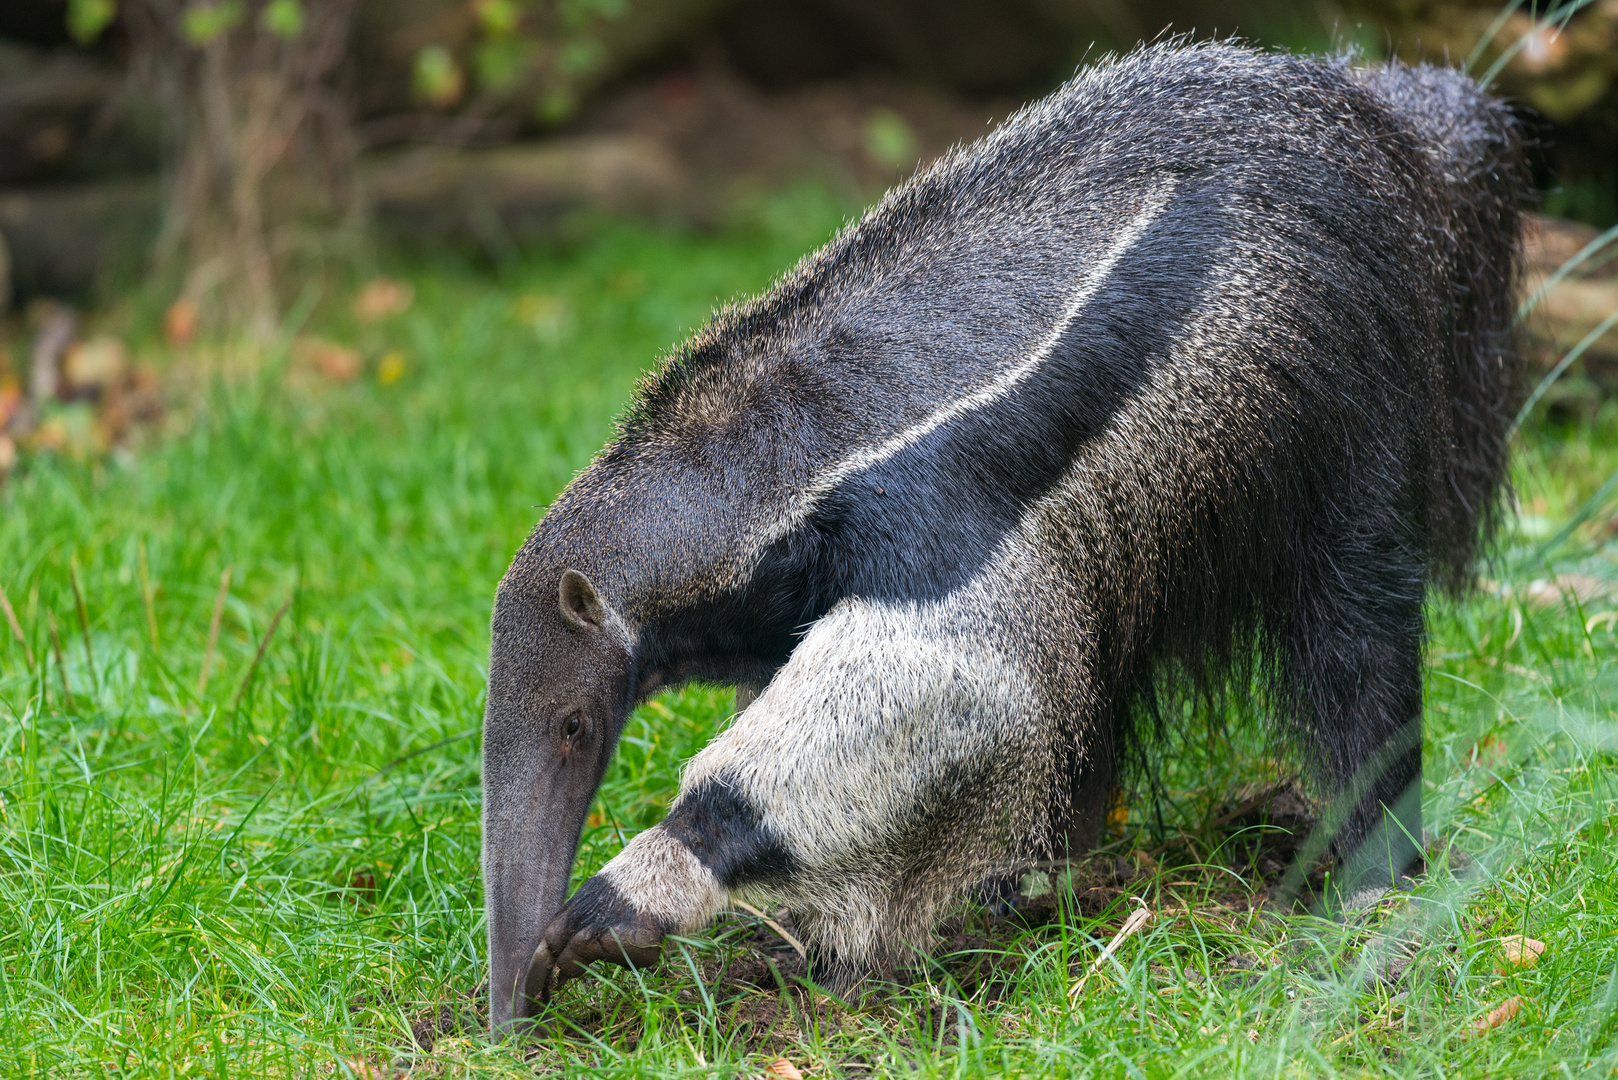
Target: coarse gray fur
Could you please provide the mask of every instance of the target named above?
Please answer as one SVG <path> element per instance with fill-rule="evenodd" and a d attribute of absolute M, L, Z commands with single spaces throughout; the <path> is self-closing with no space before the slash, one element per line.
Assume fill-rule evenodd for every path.
<path fill-rule="evenodd" d="M 1510 334 L 1526 176 L 1512 117 L 1458 72 L 1261 53 L 1238 45 L 1170 42 L 1101 62 L 983 138 L 923 170 L 758 298 L 726 309 L 641 386 L 618 435 L 555 503 L 514 560 L 496 596 L 485 738 L 485 866 L 495 1027 L 527 1013 L 588 961 L 651 962 L 664 933 L 696 930 L 735 896 L 777 897 L 791 908 L 826 977 L 843 984 L 926 946 L 939 905 L 1008 863 L 1062 847 L 1136 732 L 1162 725 L 1167 699 L 1257 686 L 1279 737 L 1297 747 L 1325 792 L 1353 794 L 1337 844 L 1350 880 L 1385 880 L 1410 866 L 1419 834 L 1422 600 L 1430 583 L 1460 588 L 1500 506 L 1517 367 Z M 688 767 L 667 821 L 635 839 L 562 907 L 579 829 L 628 711 L 646 693 L 698 677 L 763 689 Z"/>

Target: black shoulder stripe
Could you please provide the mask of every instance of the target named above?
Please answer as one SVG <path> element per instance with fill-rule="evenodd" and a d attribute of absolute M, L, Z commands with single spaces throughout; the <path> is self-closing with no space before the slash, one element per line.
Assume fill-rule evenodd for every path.
<path fill-rule="evenodd" d="M 663 831 L 688 847 L 727 889 L 747 884 L 768 884 L 786 880 L 797 872 L 798 862 L 775 832 L 763 824 L 756 808 L 721 779 L 715 778 L 703 781 L 680 798 L 663 823 Z"/>

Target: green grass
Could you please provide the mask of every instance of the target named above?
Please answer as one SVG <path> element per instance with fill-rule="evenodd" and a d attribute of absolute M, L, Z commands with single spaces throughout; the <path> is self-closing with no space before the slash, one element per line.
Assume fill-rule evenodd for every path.
<path fill-rule="evenodd" d="M 492 588 L 541 510 L 603 441 L 638 372 L 701 321 L 714 301 L 760 287 L 836 225 L 837 207 L 801 191 L 712 238 L 602 224 L 575 250 L 534 257 L 492 279 L 467 271 L 419 269 L 414 309 L 375 328 L 353 324 L 334 295 L 314 322 L 327 335 L 408 357 L 403 380 L 334 386 L 289 377 L 277 358 L 185 367 L 188 397 L 139 454 L 84 463 L 37 458 L 0 493 L 0 575 L 38 661 L 50 655 L 54 618 L 72 698 L 7 635 L 0 657 L 0 1059 L 13 1075 L 350 1075 L 384 1062 L 416 1074 L 751 1075 L 780 1053 L 814 1076 L 1608 1075 L 1618 1068 L 1618 777 L 1614 764 L 1617 640 L 1605 607 L 1525 600 L 1524 584 L 1548 571 L 1526 556 L 1618 467 L 1618 411 L 1523 437 L 1517 472 L 1528 512 L 1492 595 L 1433 605 L 1426 748 L 1428 825 L 1474 862 L 1440 866 L 1411 899 L 1347 924 L 1249 911 L 1237 840 L 1200 828 L 1240 783 L 1276 774 L 1252 736 L 1190 718 L 1187 736 L 1164 755 L 1165 829 L 1190 845 L 1051 927 L 969 938 L 981 955 L 945 961 L 917 988 L 844 1006 L 804 991 L 761 990 L 735 977 L 753 954 L 747 919 L 670 952 L 658 973 L 605 972 L 566 991 L 557 1032 L 527 1050 L 454 1034 L 419 1049 L 410 1030 L 436 1008 L 463 1009 L 482 976 L 477 743 Z M 681 766 L 728 714 L 729 690 L 697 688 L 660 697 L 636 711 L 588 826 L 578 871 L 586 875 L 665 810 Z M 1121 921 L 1135 895 L 1159 913 L 1068 1005 L 1067 988 Z M 1598 516 L 1549 558 L 1596 581 L 1618 580 Z M 1422 929 L 1416 960 L 1395 987 L 1360 978 L 1383 937 Z M 1498 938 L 1523 932 L 1549 945 L 1537 967 L 1497 976 Z M 197 690 L 220 575 L 233 572 L 208 689 Z M 1515 994 L 1522 1013 L 1481 1038 L 1466 1037 L 1472 1019 Z M 1120 850 L 1158 842 L 1154 817 L 1140 812 Z M 275 611 L 292 602 L 255 671 L 252 662 Z M 153 640 L 143 590 L 143 551 L 152 588 Z M 82 585 L 89 634 L 78 618 L 73 575 Z"/>

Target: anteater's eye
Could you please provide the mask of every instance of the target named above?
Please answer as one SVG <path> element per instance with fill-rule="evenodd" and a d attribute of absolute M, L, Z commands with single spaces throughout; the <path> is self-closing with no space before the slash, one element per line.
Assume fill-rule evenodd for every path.
<path fill-rule="evenodd" d="M 570 740 L 576 737 L 582 729 L 583 725 L 583 718 L 580 714 L 575 714 L 568 718 L 564 725 L 564 737 Z"/>

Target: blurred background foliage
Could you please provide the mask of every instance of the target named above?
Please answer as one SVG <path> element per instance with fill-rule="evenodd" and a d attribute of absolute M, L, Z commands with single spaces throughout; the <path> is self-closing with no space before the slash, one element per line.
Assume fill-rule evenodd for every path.
<path fill-rule="evenodd" d="M 197 304 L 207 322 L 264 333 L 295 299 L 297 277 L 335 254 L 348 258 L 377 236 L 469 244 L 495 260 L 555 229 L 578 206 L 711 224 L 740 186 L 754 188 L 815 170 L 864 195 L 1066 77 L 1084 58 L 1173 32 L 1205 37 L 1234 34 L 1279 47 L 1466 61 L 1519 103 L 1539 130 L 1539 170 L 1550 212 L 1604 228 L 1618 217 L 1618 0 L 1573 0 L 1551 5 L 1491 0 L 1135 0 L 480 0 L 10 0 L 0 7 L 0 221 L 12 300 L 111 295 L 138 278 Z"/>
<path fill-rule="evenodd" d="M 605 217 L 714 231 L 788 186 L 809 182 L 852 212 L 915 168 L 1055 86 L 1088 58 L 1172 34 L 1242 37 L 1272 47 L 1463 64 L 1517 104 L 1531 133 L 1544 212 L 1529 251 L 1536 286 L 1618 217 L 1618 0 L 1140 0 L 233 0 L 5 0 L 0 22 L 0 475 L 30 443 L 51 400 L 134 386 L 133 368 L 96 332 L 184 347 L 198 335 L 269 343 L 397 258 L 452 257 L 495 269 L 581 240 Z M 1618 266 L 1601 253 L 1553 281 L 1534 325 L 1547 367 L 1595 332 L 1546 400 L 1549 408 L 1588 404 L 1618 384 L 1618 330 L 1602 322 L 1618 305 Z M 97 439 L 113 446 L 129 424 L 120 412 Z M 91 372 L 89 390 L 74 391 L 74 357 Z"/>

